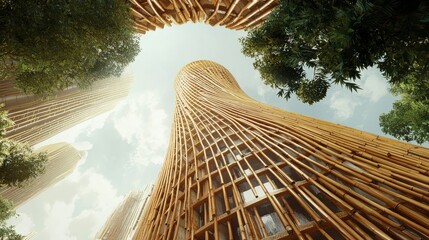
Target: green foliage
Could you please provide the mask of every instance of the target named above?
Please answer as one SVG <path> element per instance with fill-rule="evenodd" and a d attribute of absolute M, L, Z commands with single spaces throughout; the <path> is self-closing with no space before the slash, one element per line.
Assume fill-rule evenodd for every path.
<path fill-rule="evenodd" d="M 315 77 L 311 81 L 306 79 L 302 81 L 299 88 L 296 93 L 299 99 L 305 103 L 313 104 L 313 103 L 318 101 L 324 98 L 330 85 L 330 83 L 326 80 L 326 76 L 325 75 L 320 73 L 316 73 Z"/>
<path fill-rule="evenodd" d="M 390 112 L 386 114 L 382 114 L 380 117 L 380 125 L 384 133 L 392 135 L 396 138 L 401 139 L 407 141 L 415 141 L 420 144 L 429 141 L 429 109 L 428 105 L 406 101 L 398 101 L 394 103 L 393 108 Z"/>
<path fill-rule="evenodd" d="M 420 144 L 429 141 L 429 81 L 418 81 L 415 76 L 407 76 L 403 82 L 394 85 L 390 91 L 394 94 L 402 97 L 393 104 L 393 109 L 388 113 L 380 115 L 380 125 L 384 133 L 392 135 L 396 138 L 408 141 L 415 141 Z"/>
<path fill-rule="evenodd" d="M 12 209 L 12 204 L 8 201 L 1 198 L 0 199 L 0 239 L 3 240 L 20 240 L 24 237 L 16 233 L 13 226 L 8 226 L 5 222 L 7 219 L 11 217 L 16 215 L 14 211 Z"/>
<path fill-rule="evenodd" d="M 21 240 L 25 238 L 23 236 L 16 233 L 14 227 L 12 226 L 8 226 L 4 223 L 0 223 L 0 239 L 3 240 Z"/>
<path fill-rule="evenodd" d="M 6 133 L 6 128 L 10 127 L 13 124 L 11 120 L 7 118 L 7 112 L 5 111 L 0 111 L 0 156 L 5 156 L 7 153 L 9 147 L 9 143 L 8 141 L 4 139 L 4 137 Z M 3 162 L 4 158 L 0 157 L 0 165 L 4 163 Z M 5 105 L 1 104 L 0 104 L 0 109 Z"/>
<path fill-rule="evenodd" d="M 12 203 L 4 199 L 0 198 L 0 222 L 2 222 L 13 216 L 15 216 L 16 213 L 13 211 L 12 207 Z"/>
<path fill-rule="evenodd" d="M 75 85 L 85 88 L 98 79 L 120 74 L 126 65 L 132 61 L 139 51 L 138 39 L 133 30 L 127 1 L 119 0 L 58 0 L 54 1 L 38 0 L 29 1 L 25 0 L 4 1 L 0 2 L 0 57 L 4 62 L 0 70 L 2 75 L 12 72 L 16 80 L 16 85 L 25 92 L 45 96 L 52 94 L 59 90 Z"/>
<path fill-rule="evenodd" d="M 47 160 L 47 157 L 45 153 L 34 154 L 30 147 L 9 140 L 5 138 L 5 129 L 13 124 L 11 120 L 7 118 L 7 112 L 3 111 L 0 111 L 0 187 L 4 187 L 5 185 L 14 186 L 20 186 L 27 181 L 44 172 L 44 165 Z M 4 199 L 0 198 L 0 240 L 20 240 L 24 237 L 16 233 L 13 226 L 9 226 L 4 222 L 9 218 L 16 215 L 10 202 Z M 0 103 L 0 109 L 4 106 Z"/>
<path fill-rule="evenodd" d="M 7 118 L 7 112 L 5 111 L 0 111 L 0 137 L 2 138 L 4 137 L 6 132 L 6 128 L 10 127 L 13 124 L 11 120 Z M 5 105 L 1 104 L 0 104 L 0 109 Z"/>
<path fill-rule="evenodd" d="M 31 148 L 26 145 L 20 144 L 9 140 L 9 146 L 5 155 L 0 156 L 0 158 L 3 158 L 3 162 L 0 168 L 0 184 L 12 186 L 18 186 L 26 181 L 31 179 L 43 173 L 44 169 L 44 165 L 47 160 L 47 155 L 44 153 L 40 153 L 36 154 L 32 152 Z"/>
<path fill-rule="evenodd" d="M 47 155 L 44 153 L 33 153 L 32 150 L 29 146 L 12 141 L 4 137 L 6 127 L 10 126 L 12 123 L 7 117 L 7 113 L 4 111 L 0 111 L 0 188 L 2 185 L 19 186 L 26 181 L 36 177 L 44 172 L 44 165 L 47 160 Z M 2 106 L 0 103 L 0 109 Z"/>
<path fill-rule="evenodd" d="M 328 1 L 306 0 L 280 0 L 280 5 L 260 28 L 250 31 L 246 37 L 241 39 L 242 51 L 245 55 L 255 59 L 254 66 L 261 74 L 263 81 L 267 84 L 279 90 L 278 95 L 288 99 L 294 92 L 303 101 L 311 104 L 324 98 L 327 90 L 331 84 L 339 84 L 352 91 L 356 91 L 360 88 L 354 81 L 360 78 L 360 70 L 377 65 L 391 84 L 401 82 L 406 75 L 411 74 L 421 81 L 428 81 L 429 64 L 427 60 L 429 56 L 429 7 L 427 1 L 413 0 L 409 1 L 397 0 L 350 0 Z M 313 79 L 308 79 L 304 73 L 305 68 L 314 69 Z"/>

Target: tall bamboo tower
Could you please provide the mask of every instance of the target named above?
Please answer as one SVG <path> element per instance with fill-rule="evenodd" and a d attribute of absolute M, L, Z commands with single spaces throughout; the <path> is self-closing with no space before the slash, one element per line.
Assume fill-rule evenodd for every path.
<path fill-rule="evenodd" d="M 171 24 L 183 24 L 187 22 L 204 22 L 213 26 L 218 25 L 225 26 L 226 28 L 239 30 L 244 29 L 250 29 L 259 26 L 268 16 L 271 12 L 278 4 L 279 0 L 197 0 L 193 1 L 187 0 L 129 0 L 132 6 L 131 11 L 133 18 L 135 31 L 144 34 L 148 31 L 154 30 L 157 28 L 162 28 L 166 25 L 171 27 Z"/>
<path fill-rule="evenodd" d="M 69 144 L 65 143 L 58 143 L 45 146 L 37 150 L 37 152 L 47 152 L 48 160 L 45 167 L 45 171 L 43 174 L 32 180 L 22 187 L 6 187 L 0 188 L 0 195 L 1 197 L 13 202 L 14 208 L 18 207 L 38 194 L 42 192 L 51 186 L 54 185 L 66 177 L 73 172 L 79 161 L 82 157 L 79 151 Z"/>
<path fill-rule="evenodd" d="M 47 139 L 82 122 L 95 117 L 114 108 L 118 102 L 127 96 L 134 76 L 129 72 L 124 72 L 122 76 L 103 79 L 96 82 L 88 89 L 83 90 L 76 87 L 72 87 L 58 93 L 56 97 L 47 100 L 43 100 L 34 96 L 22 94 L 13 87 L 12 81 L 0 81 L 0 93 L 2 93 L 2 97 L 0 101 L 4 103 L 4 107 L 0 110 L 8 110 L 8 116 L 15 124 L 11 127 L 7 129 L 6 137 L 18 141 L 34 145 Z"/>
<path fill-rule="evenodd" d="M 136 191 L 130 192 L 118 206 L 110 216 L 98 233 L 95 239 L 98 240 L 129 240 L 133 235 L 138 224 L 141 219 L 141 215 L 144 207 L 149 197 L 151 189 L 147 187 L 141 191 Z"/>
<path fill-rule="evenodd" d="M 228 70 L 218 64 L 208 61 L 199 61 L 188 64 L 180 72 L 175 81 L 176 97 L 173 129 L 165 162 L 143 216 L 143 221 L 133 239 L 387 239 L 429 239 L 429 149 L 389 139 L 343 126 L 292 113 L 257 102 L 244 93 Z"/>

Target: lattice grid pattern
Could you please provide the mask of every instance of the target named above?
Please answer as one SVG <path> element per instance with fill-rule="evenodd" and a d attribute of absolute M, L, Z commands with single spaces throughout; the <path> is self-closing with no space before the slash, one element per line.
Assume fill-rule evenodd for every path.
<path fill-rule="evenodd" d="M 259 26 L 268 16 L 271 12 L 278 4 L 278 0 L 177 0 L 130 0 L 132 5 L 131 10 L 134 22 L 134 27 L 137 32 L 144 34 L 148 31 L 154 30 L 157 28 L 162 28 L 166 25 L 171 27 L 171 24 L 182 24 L 188 22 L 204 22 L 213 26 L 218 25 L 225 26 L 226 28 L 240 30 L 253 28 Z"/>
<path fill-rule="evenodd" d="M 143 216 L 143 221 L 133 239 L 357 239 L 408 239 L 429 238 L 429 160 L 429 149 L 381 137 L 354 129 L 285 111 L 257 102 L 246 95 L 239 87 L 232 75 L 222 66 L 209 61 L 198 61 L 185 66 L 178 75 L 176 81 L 176 101 L 171 141 L 165 162 Z"/>

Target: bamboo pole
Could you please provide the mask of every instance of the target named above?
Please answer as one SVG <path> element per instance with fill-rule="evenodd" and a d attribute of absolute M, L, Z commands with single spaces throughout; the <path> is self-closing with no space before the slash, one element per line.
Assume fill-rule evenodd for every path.
<path fill-rule="evenodd" d="M 261 24 L 278 4 L 279 0 L 233 0 L 235 1 L 217 0 L 210 1 L 204 0 L 129 0 L 131 4 L 131 8 L 132 18 L 135 24 L 137 33 L 145 34 L 147 31 L 154 30 L 153 25 L 161 29 L 165 25 L 170 26 L 173 24 L 183 24 L 190 21 L 195 22 L 200 21 L 214 26 L 219 24 L 231 29 L 239 30 L 248 28 L 249 29 L 255 28 Z"/>

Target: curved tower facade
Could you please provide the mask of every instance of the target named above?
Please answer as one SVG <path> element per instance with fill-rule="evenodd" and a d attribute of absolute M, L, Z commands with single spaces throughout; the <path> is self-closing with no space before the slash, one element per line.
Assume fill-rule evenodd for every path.
<path fill-rule="evenodd" d="M 218 25 L 225 26 L 226 28 L 239 30 L 257 27 L 261 24 L 278 4 L 278 0 L 197 0 L 193 1 L 183 0 L 130 0 L 132 6 L 131 11 L 133 17 L 135 30 L 140 33 L 144 34 L 148 31 L 158 28 L 162 28 L 166 25 L 171 27 L 171 24 L 182 24 L 188 22 L 204 22 L 213 26 Z"/>
<path fill-rule="evenodd" d="M 257 102 L 244 93 L 228 70 L 218 64 L 208 61 L 197 61 L 185 66 L 178 75 L 175 83 L 176 97 L 173 129 L 166 159 L 143 216 L 143 220 L 133 239 L 387 239 L 410 239 L 429 238 L 429 149 L 389 139 L 343 126 L 292 113 Z"/>

